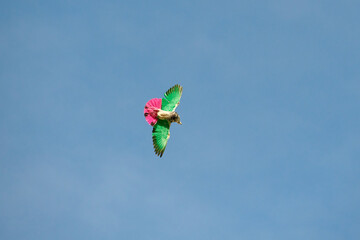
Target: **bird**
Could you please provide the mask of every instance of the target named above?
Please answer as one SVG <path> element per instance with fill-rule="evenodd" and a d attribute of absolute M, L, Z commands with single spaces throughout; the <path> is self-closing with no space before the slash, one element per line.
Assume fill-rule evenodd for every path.
<path fill-rule="evenodd" d="M 153 98 L 147 102 L 144 108 L 144 112 L 145 120 L 153 127 L 152 134 L 152 138 L 154 149 L 155 154 L 161 158 L 162 157 L 170 137 L 170 127 L 171 123 L 175 122 L 182 125 L 179 114 L 175 110 L 180 103 L 180 99 L 182 95 L 183 87 L 177 84 L 172 87 L 166 91 L 163 98 Z"/>

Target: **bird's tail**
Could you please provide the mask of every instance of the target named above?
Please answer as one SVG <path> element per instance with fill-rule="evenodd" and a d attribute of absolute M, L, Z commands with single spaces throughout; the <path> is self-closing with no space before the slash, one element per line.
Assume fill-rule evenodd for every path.
<path fill-rule="evenodd" d="M 158 98 L 153 98 L 146 103 L 144 110 L 144 115 L 147 122 L 152 126 L 154 126 L 157 122 L 157 114 L 158 112 L 161 108 L 162 99 Z"/>

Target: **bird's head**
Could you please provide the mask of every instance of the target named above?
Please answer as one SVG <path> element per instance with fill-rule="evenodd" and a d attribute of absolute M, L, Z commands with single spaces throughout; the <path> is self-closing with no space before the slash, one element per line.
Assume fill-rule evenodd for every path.
<path fill-rule="evenodd" d="M 173 117 L 173 121 L 181 125 L 183 124 L 181 123 L 179 114 L 175 112 L 175 115 Z"/>

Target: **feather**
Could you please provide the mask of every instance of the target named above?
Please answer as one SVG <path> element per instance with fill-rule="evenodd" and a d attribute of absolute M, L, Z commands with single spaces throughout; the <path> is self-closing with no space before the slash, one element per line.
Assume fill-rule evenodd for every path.
<path fill-rule="evenodd" d="M 144 115 L 147 122 L 152 126 L 153 126 L 156 124 L 157 120 L 157 112 L 161 109 L 161 105 L 162 99 L 158 98 L 153 98 L 146 103 L 144 110 Z"/>
<path fill-rule="evenodd" d="M 167 145 L 168 140 L 170 136 L 170 125 L 169 121 L 165 120 L 158 120 L 156 125 L 153 127 L 152 136 L 154 148 L 155 153 L 159 156 L 162 157 L 163 154 Z"/>
<path fill-rule="evenodd" d="M 176 107 L 180 104 L 179 103 L 182 93 L 183 89 L 180 85 L 176 84 L 168 90 L 166 92 L 163 97 L 162 102 L 161 109 L 165 111 L 175 111 Z"/>

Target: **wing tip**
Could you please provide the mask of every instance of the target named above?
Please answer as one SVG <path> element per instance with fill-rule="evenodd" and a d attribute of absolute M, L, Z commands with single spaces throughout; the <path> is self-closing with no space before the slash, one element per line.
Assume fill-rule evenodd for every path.
<path fill-rule="evenodd" d="M 156 142 L 156 137 L 154 136 L 152 136 L 153 141 L 153 145 L 155 154 L 159 156 L 160 158 L 162 157 L 166 147 L 165 145 L 164 149 L 161 150 L 157 145 Z"/>
<path fill-rule="evenodd" d="M 164 94 L 167 95 L 173 92 L 173 90 L 174 92 L 176 88 L 180 90 L 179 91 L 181 94 L 183 90 L 183 87 L 181 85 L 177 84 L 175 84 L 175 85 L 168 89 L 166 93 Z"/>

